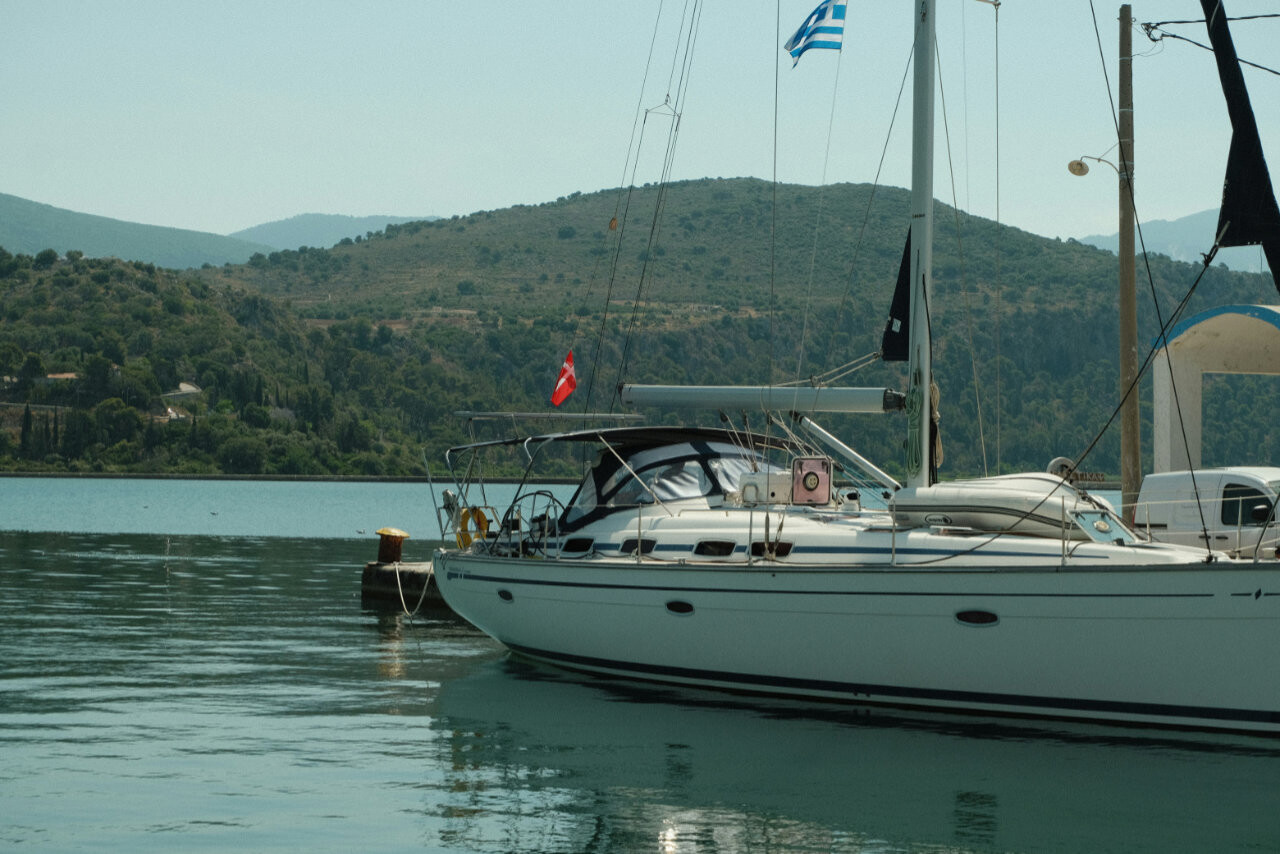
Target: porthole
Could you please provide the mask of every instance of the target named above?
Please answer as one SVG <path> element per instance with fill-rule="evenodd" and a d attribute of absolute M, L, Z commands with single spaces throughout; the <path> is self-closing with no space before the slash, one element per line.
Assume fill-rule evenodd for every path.
<path fill-rule="evenodd" d="M 671 600 L 666 603 L 666 607 L 669 612 L 678 615 L 688 615 L 693 613 L 694 608 L 691 603 L 681 600 Z"/>
<path fill-rule="evenodd" d="M 498 594 L 499 598 L 506 602 L 512 602 L 514 598 L 512 592 L 506 589 L 499 589 Z"/>
<path fill-rule="evenodd" d="M 1000 619 L 995 613 L 988 611 L 976 609 L 958 611 L 955 615 L 956 620 L 963 625 L 978 627 L 984 627 L 996 625 Z"/>

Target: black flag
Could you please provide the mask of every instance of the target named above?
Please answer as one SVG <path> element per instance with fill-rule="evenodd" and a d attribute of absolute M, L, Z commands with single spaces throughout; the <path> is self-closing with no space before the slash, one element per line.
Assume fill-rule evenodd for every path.
<path fill-rule="evenodd" d="M 911 239 L 909 230 L 888 319 L 882 338 L 881 357 L 883 361 L 908 361 L 910 340 L 909 320 L 911 287 L 910 274 L 910 261 Z"/>
<path fill-rule="evenodd" d="M 1221 0 L 1201 0 L 1233 131 L 1224 184 L 1218 231 L 1222 236 L 1220 246 L 1244 246 L 1261 244 L 1278 290 L 1280 290 L 1280 215 L 1262 148 L 1255 118 L 1228 26 L 1227 16 Z"/>

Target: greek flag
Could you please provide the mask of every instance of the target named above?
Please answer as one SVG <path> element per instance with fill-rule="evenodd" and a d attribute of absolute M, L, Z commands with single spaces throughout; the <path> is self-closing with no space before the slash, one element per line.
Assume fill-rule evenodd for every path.
<path fill-rule="evenodd" d="M 806 51 L 812 48 L 840 49 L 841 45 L 846 14 L 846 2 L 842 0 L 823 0 L 784 46 L 793 58 L 793 67 L 797 64 L 801 55 Z"/>

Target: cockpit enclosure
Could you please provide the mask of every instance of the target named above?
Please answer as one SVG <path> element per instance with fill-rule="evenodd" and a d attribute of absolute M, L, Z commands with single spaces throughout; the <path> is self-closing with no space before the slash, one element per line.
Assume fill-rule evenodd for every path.
<path fill-rule="evenodd" d="M 695 501 L 701 506 L 713 507 L 723 505 L 728 495 L 740 495 L 744 479 L 751 474 L 786 475 L 786 470 L 769 462 L 763 454 L 724 441 L 689 441 L 638 450 L 608 446 L 602 449 L 570 502 L 560 522 L 560 533 L 569 533 L 613 512 L 653 504 L 667 505 Z"/>
<path fill-rule="evenodd" d="M 542 537 L 575 541 L 571 534 L 616 512 L 636 510 L 675 514 L 683 510 L 735 506 L 796 503 L 811 506 L 855 506 L 858 489 L 846 489 L 838 494 L 831 486 L 838 468 L 847 478 L 850 474 L 832 459 L 795 439 L 716 428 L 651 426 L 605 428 L 474 443 L 450 449 L 445 458 L 459 490 L 451 505 L 444 507 L 442 530 L 458 535 L 460 547 L 473 539 L 463 527 L 463 508 L 470 508 L 473 523 L 478 508 L 494 526 L 486 533 L 489 540 L 527 539 L 535 529 Z M 491 507 L 486 497 L 483 457 L 503 449 L 524 451 L 527 467 L 514 499 L 506 509 Z M 547 475 L 563 475 L 569 465 L 583 472 L 577 490 L 564 506 L 544 485 Z M 856 487 L 865 484 L 855 476 L 851 480 Z"/>

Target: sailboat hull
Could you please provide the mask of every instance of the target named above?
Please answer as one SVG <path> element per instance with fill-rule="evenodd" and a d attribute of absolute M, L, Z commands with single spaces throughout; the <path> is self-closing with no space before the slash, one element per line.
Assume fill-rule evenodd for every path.
<path fill-rule="evenodd" d="M 442 550 L 435 563 L 441 593 L 456 612 L 519 654 L 583 671 L 733 690 L 888 705 L 1201 728 L 1280 732 L 1280 681 L 1274 678 L 1273 655 L 1280 641 L 1280 571 L 1266 567 L 1049 568 L 1008 566 L 997 569 L 842 568 L 818 565 L 656 565 L 646 562 L 495 558 L 480 554 Z"/>

